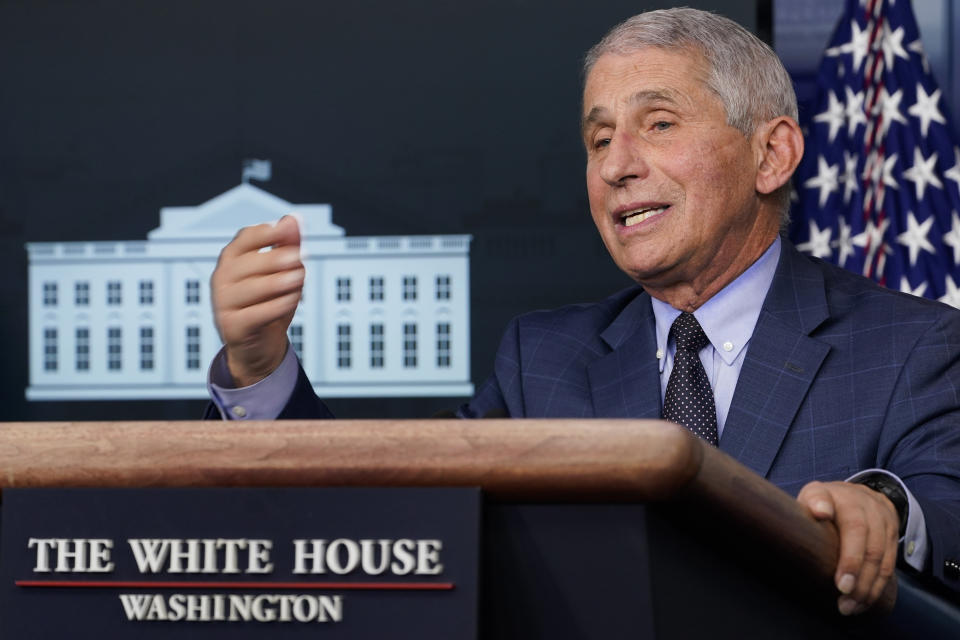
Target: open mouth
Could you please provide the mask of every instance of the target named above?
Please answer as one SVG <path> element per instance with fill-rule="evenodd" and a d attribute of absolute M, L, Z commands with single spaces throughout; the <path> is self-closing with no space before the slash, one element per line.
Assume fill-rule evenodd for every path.
<path fill-rule="evenodd" d="M 650 218 L 663 212 L 670 207 L 667 205 L 657 205 L 659 206 L 643 207 L 635 210 L 624 212 L 621 216 L 621 222 L 626 228 L 640 223 Z"/>

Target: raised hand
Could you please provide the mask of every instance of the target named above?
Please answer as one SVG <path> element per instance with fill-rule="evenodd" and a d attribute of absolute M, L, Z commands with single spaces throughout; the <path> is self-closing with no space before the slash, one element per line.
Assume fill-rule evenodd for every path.
<path fill-rule="evenodd" d="M 251 385 L 269 375 L 283 360 L 287 346 L 286 332 L 301 296 L 305 272 L 300 256 L 300 233 L 296 218 L 286 215 L 274 225 L 264 224 L 243 228 L 222 251 L 211 279 L 211 294 L 215 323 L 226 348 L 227 361 L 232 378 L 238 387 Z"/>

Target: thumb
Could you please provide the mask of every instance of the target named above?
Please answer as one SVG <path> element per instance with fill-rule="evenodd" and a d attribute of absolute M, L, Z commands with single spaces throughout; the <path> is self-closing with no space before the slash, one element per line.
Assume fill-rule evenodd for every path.
<path fill-rule="evenodd" d="M 302 222 L 298 213 L 292 213 L 284 216 L 274 223 L 277 238 L 275 246 L 292 246 L 299 245 L 301 241 L 301 228 Z"/>
<path fill-rule="evenodd" d="M 830 493 L 822 483 L 818 482 L 812 482 L 804 486 L 797 498 L 798 502 L 805 506 L 817 520 L 832 520 L 835 515 L 835 511 L 834 502 Z"/>

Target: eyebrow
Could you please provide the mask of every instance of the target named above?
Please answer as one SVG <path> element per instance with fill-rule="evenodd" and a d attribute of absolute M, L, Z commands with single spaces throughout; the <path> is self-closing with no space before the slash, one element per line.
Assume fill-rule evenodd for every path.
<path fill-rule="evenodd" d="M 635 106 L 639 104 L 653 102 L 664 102 L 676 105 L 680 104 L 674 92 L 667 90 L 658 90 L 653 89 L 639 91 L 630 96 L 628 100 L 629 104 Z M 602 121 L 609 111 L 606 107 L 594 106 L 590 110 L 583 118 L 581 124 L 581 133 L 584 134 L 589 126 L 599 121 Z"/>

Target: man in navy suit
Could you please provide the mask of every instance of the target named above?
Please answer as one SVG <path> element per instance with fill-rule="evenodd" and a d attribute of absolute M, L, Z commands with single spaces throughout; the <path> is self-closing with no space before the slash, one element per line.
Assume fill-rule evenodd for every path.
<path fill-rule="evenodd" d="M 662 417 L 673 370 L 696 368 L 710 397 L 710 424 L 720 448 L 791 493 L 819 519 L 834 521 L 840 533 L 841 549 L 835 579 L 841 613 L 861 612 L 876 600 L 891 576 L 899 553 L 904 562 L 957 588 L 960 545 L 960 314 L 946 306 L 882 289 L 864 279 L 802 255 L 778 235 L 788 211 L 789 180 L 804 151 L 791 81 L 773 51 L 730 20 L 693 9 L 643 13 L 614 28 L 587 56 L 581 132 L 587 153 L 587 185 L 593 219 L 616 264 L 641 285 L 599 303 L 525 315 L 511 323 L 497 355 L 494 374 L 459 415 L 475 418 L 497 410 L 515 417 Z M 226 346 L 211 367 L 211 395 L 224 418 L 329 417 L 287 346 L 286 332 L 304 284 L 296 223 L 287 217 L 276 224 L 243 229 L 224 250 L 212 281 L 216 320 Z M 691 318 L 707 341 L 683 366 L 670 328 L 678 318 Z"/>

